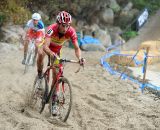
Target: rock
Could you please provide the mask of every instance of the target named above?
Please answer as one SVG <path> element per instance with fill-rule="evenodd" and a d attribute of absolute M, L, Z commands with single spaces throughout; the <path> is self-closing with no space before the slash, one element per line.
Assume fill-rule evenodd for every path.
<path fill-rule="evenodd" d="M 101 29 L 97 30 L 95 32 L 96 37 L 99 38 L 99 39 L 104 47 L 107 47 L 111 45 L 111 38 L 109 32 Z"/>
<path fill-rule="evenodd" d="M 121 33 L 122 35 L 122 31 L 120 27 L 110 27 L 109 29 L 110 37 L 111 35 L 112 46 L 115 42 L 115 40 L 118 35 L 119 37 Z"/>
<path fill-rule="evenodd" d="M 22 37 L 24 37 L 25 32 L 23 28 L 21 26 L 17 25 L 10 25 L 2 27 L 3 35 L 4 33 L 4 38 L 1 40 L 8 43 L 17 44 L 20 42 L 22 41 L 20 41 Z"/>
<path fill-rule="evenodd" d="M 109 6 L 115 13 L 119 12 L 121 8 L 120 7 L 116 0 L 110 0 L 110 5 Z"/>
<path fill-rule="evenodd" d="M 114 22 L 114 13 L 112 9 L 108 8 L 107 9 L 103 9 L 100 13 L 99 16 L 99 20 L 105 24 L 108 25 L 106 24 L 111 24 L 111 26 Z"/>
<path fill-rule="evenodd" d="M 133 6 L 133 4 L 134 3 L 130 2 L 123 8 L 123 11 L 127 12 L 131 10 Z"/>
<path fill-rule="evenodd" d="M 136 9 L 132 9 L 128 11 L 124 11 L 124 10 L 121 12 L 117 21 L 119 26 L 124 27 L 126 27 L 126 23 L 127 25 L 134 20 L 132 19 L 135 18 L 135 15 L 136 17 L 139 11 Z"/>

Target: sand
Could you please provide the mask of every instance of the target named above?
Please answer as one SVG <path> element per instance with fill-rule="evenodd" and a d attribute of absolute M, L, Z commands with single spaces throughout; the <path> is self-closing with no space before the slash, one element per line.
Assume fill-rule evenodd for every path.
<path fill-rule="evenodd" d="M 79 73 L 75 74 L 75 70 L 79 67 L 77 65 L 67 64 L 65 67 L 64 74 L 70 81 L 72 85 L 73 97 L 73 103 L 71 112 L 66 124 L 55 120 L 49 121 L 44 113 L 40 115 L 37 111 L 30 108 L 31 107 L 26 106 L 29 92 L 32 88 L 32 86 L 36 73 L 36 67 L 31 67 L 28 73 L 24 75 L 23 74 L 24 67 L 21 63 L 23 53 L 15 47 L 10 48 L 6 49 L 1 47 L 0 52 L 0 94 L 0 130 L 18 130 L 22 129 L 27 130 L 108 130 L 147 130 L 156 130 L 160 129 L 160 100 L 155 100 L 155 95 L 151 94 L 146 91 L 142 95 L 137 88 L 140 87 L 130 81 L 124 80 L 119 80 L 119 78 L 111 75 L 100 65 L 99 61 L 100 57 L 105 54 L 101 52 L 83 52 L 83 56 L 86 58 L 87 62 L 83 71 L 83 68 Z M 64 55 L 68 58 L 74 59 L 75 58 L 73 49 L 64 48 Z M 24 108 L 24 112 L 20 111 Z M 46 106 L 46 113 L 48 111 Z"/>

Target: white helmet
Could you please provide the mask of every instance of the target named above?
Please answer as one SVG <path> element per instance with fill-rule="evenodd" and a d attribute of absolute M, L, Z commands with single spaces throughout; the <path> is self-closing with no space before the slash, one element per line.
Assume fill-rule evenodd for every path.
<path fill-rule="evenodd" d="M 32 15 L 32 19 L 36 20 L 40 20 L 41 19 L 41 15 L 39 13 L 35 13 Z"/>

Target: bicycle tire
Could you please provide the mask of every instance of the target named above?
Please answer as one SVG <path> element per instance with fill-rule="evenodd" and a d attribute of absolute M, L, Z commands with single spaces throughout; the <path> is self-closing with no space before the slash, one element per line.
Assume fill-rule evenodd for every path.
<path fill-rule="evenodd" d="M 41 110 L 42 105 L 40 104 L 42 104 L 41 99 L 43 98 L 44 94 L 44 87 L 43 82 L 44 84 L 44 78 L 40 79 L 39 79 L 37 75 L 36 78 L 35 78 L 32 90 L 31 95 L 31 99 L 30 104 L 32 108 L 37 108 L 38 106 L 38 111 Z"/>
<path fill-rule="evenodd" d="M 66 122 L 66 121 L 68 118 L 71 110 L 72 102 L 72 94 L 71 85 L 68 79 L 64 77 L 61 77 L 55 85 L 53 91 L 51 95 L 50 106 L 50 113 L 53 117 L 52 109 L 53 105 L 52 104 L 56 102 L 57 102 L 58 110 L 58 115 L 56 115 L 61 121 Z M 53 101 L 56 99 L 53 99 L 55 89 L 58 84 L 59 86 L 59 94 L 57 94 L 57 101 Z M 65 106 L 66 104 L 68 108 L 67 109 L 65 113 L 63 115 L 62 113 L 66 106 Z M 64 89 L 65 89 L 62 93 L 63 88 L 62 85 L 64 82 Z M 68 97 L 69 99 L 67 103 L 66 100 L 67 102 L 67 97 Z M 69 95 L 67 96 L 67 95 L 68 92 Z M 63 100 L 62 98 L 63 96 Z"/>
<path fill-rule="evenodd" d="M 26 58 L 25 65 L 24 74 L 27 73 L 29 65 L 29 63 L 32 53 L 30 52 L 28 52 Z"/>
<path fill-rule="evenodd" d="M 31 45 L 29 49 L 28 47 L 28 51 L 26 57 L 25 64 L 24 75 L 28 70 L 28 69 L 32 62 L 32 65 L 34 63 L 33 59 L 34 61 L 35 51 L 35 47 L 31 47 Z M 31 43 L 30 42 L 30 44 L 31 44 Z"/>
<path fill-rule="evenodd" d="M 44 76 L 45 84 L 45 88 L 43 96 L 41 102 L 41 108 L 39 112 L 41 114 L 43 111 L 47 102 L 47 98 L 49 89 L 49 87 L 46 76 Z"/>

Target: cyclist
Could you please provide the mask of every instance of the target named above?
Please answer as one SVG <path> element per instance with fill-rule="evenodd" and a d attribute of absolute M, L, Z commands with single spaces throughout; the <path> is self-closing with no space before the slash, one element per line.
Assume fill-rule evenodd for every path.
<path fill-rule="evenodd" d="M 78 44 L 77 37 L 75 29 L 71 26 L 72 20 L 71 16 L 68 12 L 64 11 L 63 11 L 59 13 L 58 14 L 56 18 L 56 23 L 52 24 L 48 27 L 46 32 L 44 45 L 43 48 L 44 52 L 51 57 L 53 65 L 54 64 L 58 64 L 57 57 L 60 57 L 60 53 L 61 49 L 65 42 L 71 39 L 75 50 L 75 54 L 79 61 L 80 65 L 83 65 L 84 63 L 83 57 L 82 59 L 81 56 L 81 51 Z M 38 68 L 38 76 L 41 77 L 43 68 L 43 62 L 40 62 Z M 55 82 L 56 70 L 53 70 L 53 79 L 52 86 Z M 52 114 L 54 113 L 53 111 Z M 43 61 L 42 59 L 41 61 Z"/>
<path fill-rule="evenodd" d="M 60 56 L 60 52 L 62 47 L 64 43 L 70 39 L 71 39 L 75 49 L 75 54 L 78 59 L 81 65 L 82 64 L 84 63 L 81 57 L 81 51 L 78 44 L 77 37 L 75 29 L 71 26 L 72 20 L 71 16 L 68 12 L 64 11 L 63 11 L 59 13 L 56 18 L 56 23 L 50 25 L 47 29 L 45 37 L 45 41 L 44 44 L 43 49 L 45 53 L 53 58 L 56 56 Z M 43 60 L 42 58 L 40 63 L 39 61 L 38 68 L 38 73 L 39 77 L 41 77 L 43 68 Z M 40 57 L 43 58 L 45 57 Z"/>
<path fill-rule="evenodd" d="M 34 61 L 33 66 L 35 63 L 36 56 L 37 54 L 37 50 L 40 56 L 43 52 L 42 50 L 44 49 L 40 48 L 42 42 L 44 42 L 45 32 L 44 25 L 41 19 L 41 15 L 39 13 L 35 13 L 33 14 L 32 15 L 32 19 L 31 19 L 28 21 L 25 29 L 26 29 L 26 33 L 24 43 L 24 57 L 22 61 L 22 64 L 25 64 L 26 57 L 28 48 L 29 40 L 34 39 L 35 39 L 36 53 L 35 58 L 34 56 Z"/>

